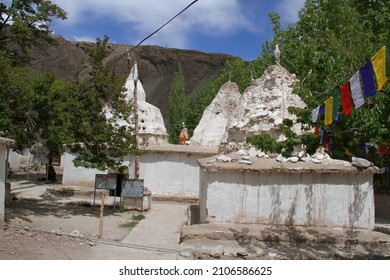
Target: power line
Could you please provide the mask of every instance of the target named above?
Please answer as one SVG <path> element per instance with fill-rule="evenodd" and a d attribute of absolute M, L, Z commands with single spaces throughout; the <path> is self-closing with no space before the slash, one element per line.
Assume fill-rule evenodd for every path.
<path fill-rule="evenodd" d="M 163 28 L 183 13 L 193 5 L 200 0 L 195 0 L 177 14 L 164 24 L 156 30 L 146 37 L 140 41 L 137 45 L 130 49 L 133 50 L 138 47 L 144 42 L 151 37 L 157 33 Z M 119 57 L 114 63 L 115 63 L 127 55 L 127 51 L 126 53 Z"/>

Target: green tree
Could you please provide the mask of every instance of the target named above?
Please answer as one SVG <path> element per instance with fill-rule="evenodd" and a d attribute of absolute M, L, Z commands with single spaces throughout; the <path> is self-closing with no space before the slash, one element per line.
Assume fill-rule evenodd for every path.
<path fill-rule="evenodd" d="M 185 101 L 186 97 L 185 92 L 185 85 L 183 69 L 179 63 L 178 70 L 173 81 L 170 92 L 168 98 L 168 105 L 169 127 L 169 142 L 175 144 L 179 144 L 179 137 L 183 122 L 186 122 L 186 110 Z"/>
<path fill-rule="evenodd" d="M 280 28 L 280 17 L 276 14 L 270 15 L 274 28 L 274 38 L 263 47 L 263 51 L 259 58 L 259 65 L 269 63 L 272 55 L 274 45 L 278 43 L 281 50 L 281 64 L 299 77 L 301 81 L 294 90 L 305 102 L 308 106 L 306 110 L 290 109 L 299 115 L 300 119 L 311 127 L 310 111 L 319 105 L 345 82 L 377 52 L 389 39 L 389 25 L 388 20 L 389 12 L 388 1 L 380 0 L 371 1 L 343 0 L 308 0 L 299 14 L 299 20 L 285 29 Z M 342 115 L 340 106 L 339 122 L 327 127 L 334 145 L 342 145 L 354 151 L 356 156 L 359 156 L 356 143 L 373 141 L 389 146 L 389 106 L 389 85 L 384 90 L 373 97 L 361 108 L 354 110 L 352 114 L 346 118 Z M 306 140 L 310 139 L 305 136 Z"/>
<path fill-rule="evenodd" d="M 114 68 L 104 63 L 108 38 L 97 39 L 96 46 L 89 52 L 89 60 L 92 67 L 88 78 L 82 81 L 76 78 L 73 83 L 67 84 L 50 75 L 38 73 L 28 73 L 23 67 L 21 58 L 28 58 L 30 46 L 54 42 L 51 34 L 50 25 L 55 19 L 66 19 L 66 13 L 51 1 L 39 0 L 0 1 L 0 125 L 2 134 L 16 140 L 16 150 L 30 149 L 39 146 L 44 148 L 49 159 L 54 155 L 59 155 L 63 153 L 65 144 L 71 145 L 73 151 L 78 153 L 74 164 L 85 167 L 104 169 L 117 167 L 126 155 L 133 151 L 134 136 L 128 125 L 119 125 L 128 120 L 132 109 L 121 92 L 124 78 L 115 75 Z M 112 117 L 108 120 L 104 111 L 110 111 Z"/>
<path fill-rule="evenodd" d="M 103 64 L 103 61 L 106 56 L 106 47 L 108 40 L 108 36 L 103 39 L 97 39 L 96 48 L 91 50 L 89 57 L 92 68 L 90 73 L 90 77 L 82 81 L 77 80 L 67 87 L 66 97 L 63 102 L 56 104 L 61 117 L 58 119 L 60 128 L 63 124 L 72 136 L 71 141 L 66 141 L 73 147 L 73 151 L 78 153 L 74 161 L 76 166 L 82 166 L 88 168 L 97 168 L 103 170 L 109 168 L 118 168 L 125 157 L 134 151 L 134 136 L 133 131 L 128 124 L 132 110 L 132 106 L 126 100 L 123 91 L 124 77 L 117 76 L 112 65 Z M 106 114 L 107 110 L 112 115 L 109 119 Z M 61 113 L 65 113 L 64 117 Z"/>
<path fill-rule="evenodd" d="M 95 47 L 90 54 L 90 61 L 92 68 L 89 78 L 82 81 L 76 80 L 70 84 L 66 84 L 50 75 L 38 73 L 29 73 L 22 67 L 14 67 L 7 58 L 0 56 L 0 127 L 3 134 L 16 140 L 16 149 L 20 151 L 24 149 L 30 149 L 38 145 L 44 147 L 49 159 L 54 155 L 59 155 L 63 153 L 65 144 L 71 145 L 73 151 L 77 153 L 75 165 L 100 169 L 117 168 L 121 163 L 124 157 L 133 151 L 134 136 L 129 126 L 117 124 L 129 119 L 132 109 L 131 105 L 126 102 L 122 89 L 124 78 L 115 75 L 114 69 L 107 65 L 103 64 L 108 36 L 102 40 L 98 39 Z M 105 113 L 109 109 L 113 118 L 107 119 Z"/>
<path fill-rule="evenodd" d="M 50 25 L 54 20 L 59 19 L 63 20 L 66 19 L 66 12 L 50 1 L 44 0 L 14 0 L 10 1 L 2 0 L 0 2 L 0 53 L 13 58 L 20 57 L 25 57 L 29 55 L 29 50 L 32 45 L 40 45 L 45 42 L 48 43 L 54 43 L 53 38 L 51 34 Z"/>

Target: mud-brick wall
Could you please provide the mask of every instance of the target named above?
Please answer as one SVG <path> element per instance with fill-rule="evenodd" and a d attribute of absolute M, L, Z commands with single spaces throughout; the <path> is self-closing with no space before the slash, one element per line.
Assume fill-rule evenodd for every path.
<path fill-rule="evenodd" d="M 373 185 L 373 174 L 367 173 L 306 173 L 294 172 L 290 173 L 272 172 L 259 172 L 253 171 L 249 172 L 226 170 L 213 171 L 203 170 L 201 174 L 200 205 L 200 223 L 255 223 L 277 225 L 323 226 L 373 229 L 375 215 Z"/>

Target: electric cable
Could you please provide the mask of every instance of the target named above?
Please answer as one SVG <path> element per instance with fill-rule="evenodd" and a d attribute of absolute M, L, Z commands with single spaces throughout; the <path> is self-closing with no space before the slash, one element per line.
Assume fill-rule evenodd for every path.
<path fill-rule="evenodd" d="M 153 32 L 140 41 L 137 45 L 131 48 L 131 50 L 133 50 L 140 46 L 141 44 L 151 37 L 157 33 L 162 29 L 176 18 L 186 11 L 188 9 L 197 2 L 200 0 L 196 0 L 192 2 L 187 6 L 183 9 L 177 14 L 168 21 Z M 127 52 L 125 53 L 113 62 L 115 63 L 124 57 L 129 53 Z"/>

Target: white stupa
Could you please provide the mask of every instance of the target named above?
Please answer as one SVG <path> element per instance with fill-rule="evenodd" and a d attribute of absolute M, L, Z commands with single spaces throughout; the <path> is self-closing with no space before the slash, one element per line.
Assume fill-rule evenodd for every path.
<path fill-rule="evenodd" d="M 241 143 L 245 143 L 248 136 L 265 132 L 272 136 L 277 141 L 284 141 L 285 137 L 279 127 L 284 119 L 290 119 L 293 123 L 292 129 L 296 134 L 301 134 L 301 126 L 297 121 L 297 117 L 288 112 L 288 108 L 292 106 L 303 108 L 306 106 L 299 96 L 293 93 L 293 86 L 298 80 L 283 67 L 278 63 L 267 68 L 263 75 L 258 79 L 252 81 L 252 85 L 246 89 L 242 96 L 239 92 L 238 86 L 235 83 L 229 82 L 223 85 L 215 98 L 204 112 L 201 120 L 194 132 L 194 136 L 190 140 L 191 145 L 222 147 L 239 147 Z"/>
<path fill-rule="evenodd" d="M 198 125 L 195 129 L 193 136 L 189 141 L 191 145 L 201 146 L 218 147 L 227 128 L 229 118 L 234 113 L 238 106 L 241 95 L 237 83 L 229 82 L 223 85 L 210 105 L 206 108 Z"/>
<path fill-rule="evenodd" d="M 141 82 L 138 78 L 138 71 L 137 64 L 135 63 L 126 81 L 125 85 L 126 91 L 123 93 L 127 96 L 125 98 L 129 103 L 134 103 L 134 95 L 135 79 L 137 83 L 138 126 L 138 139 L 140 145 L 155 145 L 166 144 L 168 137 L 161 112 L 158 108 L 146 102 L 146 94 Z M 134 114 L 132 114 L 128 121 L 116 122 L 120 125 L 129 125 L 133 128 L 135 127 L 134 122 Z M 106 109 L 105 112 L 107 118 L 111 118 L 113 114 Z"/>
<path fill-rule="evenodd" d="M 285 137 L 279 127 L 285 118 L 293 122 L 292 130 L 297 134 L 301 134 L 301 124 L 297 122 L 297 117 L 289 112 L 288 108 L 292 106 L 302 108 L 306 106 L 299 96 L 293 93 L 293 85 L 298 81 L 295 76 L 291 74 L 282 66 L 278 64 L 267 68 L 262 76 L 254 81 L 251 86 L 247 88 L 241 97 L 239 106 L 236 113 L 229 119 L 229 123 L 223 141 L 228 141 L 244 142 L 247 136 L 264 132 L 270 134 L 276 141 L 284 141 Z"/>

